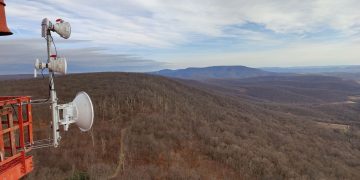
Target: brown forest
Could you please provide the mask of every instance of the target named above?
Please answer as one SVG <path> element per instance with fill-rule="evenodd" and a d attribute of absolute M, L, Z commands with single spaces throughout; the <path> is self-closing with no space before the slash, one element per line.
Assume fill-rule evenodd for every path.
<path fill-rule="evenodd" d="M 86 91 L 92 99 L 95 111 L 95 121 L 92 131 L 81 133 L 75 125 L 71 125 L 69 132 L 62 133 L 61 147 L 57 148 L 47 148 L 32 150 L 35 161 L 35 169 L 26 179 L 208 179 L 360 179 L 360 144 L 359 117 L 360 107 L 355 103 L 338 103 L 360 91 L 360 86 L 349 85 L 354 82 L 346 82 L 336 79 L 330 82 L 331 86 L 311 86 L 305 91 L 305 84 L 315 78 L 302 78 L 300 86 L 275 79 L 271 81 L 281 82 L 283 86 L 272 83 L 267 84 L 253 79 L 240 81 L 222 81 L 200 82 L 170 79 L 151 75 L 131 73 L 94 73 L 63 76 L 55 79 L 58 96 L 62 103 L 70 102 L 78 91 Z M 48 82 L 46 78 L 24 80 L 0 81 L 0 95 L 30 95 L 34 99 L 48 97 Z M 49 105 L 33 105 L 35 139 L 48 138 L 50 129 Z M 330 128 L 323 124 L 328 123 L 348 125 L 346 129 Z M 344 83 L 352 87 L 345 91 L 333 89 L 332 87 L 347 87 Z M 314 92 L 322 96 L 316 95 L 312 98 Z"/>

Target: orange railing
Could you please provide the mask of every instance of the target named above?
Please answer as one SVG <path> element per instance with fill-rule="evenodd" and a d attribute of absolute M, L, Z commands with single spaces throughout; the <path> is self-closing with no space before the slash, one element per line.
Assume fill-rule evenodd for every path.
<path fill-rule="evenodd" d="M 33 168 L 32 161 L 32 156 L 28 156 L 27 152 L 31 150 L 30 145 L 33 144 L 32 123 L 32 117 L 31 110 L 30 97 L 24 96 L 19 97 L 0 97 L 0 165 L 0 179 L 18 179 L 31 172 Z"/>

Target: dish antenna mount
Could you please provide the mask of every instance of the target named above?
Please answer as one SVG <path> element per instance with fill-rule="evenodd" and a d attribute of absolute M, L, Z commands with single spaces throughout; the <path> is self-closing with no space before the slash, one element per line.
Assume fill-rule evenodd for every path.
<path fill-rule="evenodd" d="M 51 104 L 52 116 L 52 122 L 53 146 L 57 148 L 61 139 L 59 126 L 63 126 L 65 131 L 67 131 L 70 124 L 75 123 L 79 127 L 81 131 L 87 131 L 91 129 L 93 122 L 94 114 L 92 102 L 90 98 L 87 93 L 83 92 L 78 93 L 73 101 L 69 103 L 65 104 L 58 104 L 58 100 L 55 89 L 54 80 L 54 73 L 63 74 L 63 75 L 67 73 L 67 62 L 65 58 L 57 56 L 57 52 L 53 55 L 51 52 L 51 46 L 54 42 L 50 32 L 55 32 L 65 39 L 69 38 L 71 34 L 71 28 L 70 23 L 66 22 L 61 19 L 57 19 L 55 24 L 50 21 L 45 17 L 42 22 L 42 37 L 46 38 L 47 44 L 47 50 L 48 58 L 46 63 L 42 62 L 38 59 L 35 62 L 34 77 L 36 77 L 38 71 L 43 72 L 44 69 L 48 69 L 49 73 L 49 86 L 50 96 L 48 100 Z"/>

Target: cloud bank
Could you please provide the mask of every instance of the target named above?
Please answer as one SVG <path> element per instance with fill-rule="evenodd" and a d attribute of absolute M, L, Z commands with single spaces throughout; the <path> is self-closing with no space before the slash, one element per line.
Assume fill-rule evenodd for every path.
<path fill-rule="evenodd" d="M 263 0 L 248 1 L 244 0 L 226 0 L 222 1 L 214 0 L 183 1 L 167 0 L 137 0 L 129 1 L 105 0 L 101 1 L 89 0 L 55 0 L 51 1 L 43 0 L 34 0 L 28 1 L 15 0 L 8 1 L 7 11 L 10 17 L 15 20 L 19 19 L 28 20 L 33 25 L 25 24 L 21 21 L 13 21 L 17 30 L 29 30 L 28 27 L 34 27 L 30 31 L 39 32 L 38 26 L 41 19 L 47 17 L 54 19 L 61 17 L 72 22 L 74 37 L 104 43 L 142 45 L 154 47 L 163 47 L 175 45 L 191 41 L 194 35 L 215 37 L 240 35 L 235 32 L 230 34 L 224 30 L 229 26 L 238 25 L 238 31 L 245 31 L 241 26 L 250 22 L 258 24 L 275 33 L 292 34 L 300 34 L 313 33 L 330 30 L 338 32 L 342 35 L 349 37 L 359 35 L 360 29 L 360 1 L 354 0 L 331 1 L 327 0 L 305 0 L 301 1 L 291 0 L 275 0 L 271 1 Z"/>
<path fill-rule="evenodd" d="M 58 50 L 58 56 L 67 57 L 68 67 L 68 73 L 90 72 L 111 71 L 132 71 L 141 72 L 158 69 L 164 66 L 166 64 L 161 62 L 145 59 L 131 55 L 125 54 L 115 54 L 103 53 L 104 48 L 94 47 L 79 47 L 75 48 L 71 48 Z M 45 40 L 31 39 L 25 39 L 23 40 L 10 40 L 0 41 L 0 52 L 1 56 L 0 63 L 0 74 L 29 74 L 33 73 L 34 63 L 37 58 L 46 63 L 46 44 Z M 72 44 L 81 43 L 81 41 L 71 40 L 59 42 L 58 46 L 65 46 L 62 44 Z"/>
<path fill-rule="evenodd" d="M 11 27 L 18 39 L 33 38 L 40 35 L 40 23 L 42 18 L 46 17 L 53 19 L 60 17 L 72 23 L 72 39 L 79 40 L 88 40 L 88 44 L 97 44 L 90 46 L 102 49 L 102 51 L 90 50 L 96 56 L 102 54 L 107 63 L 116 63 L 116 60 L 107 60 L 114 58 L 129 58 L 151 59 L 166 62 L 174 67 L 183 66 L 205 66 L 212 63 L 214 57 L 225 57 L 220 60 L 227 64 L 240 64 L 258 66 L 265 66 L 265 59 L 253 58 L 255 62 L 249 62 L 240 58 L 251 57 L 257 57 L 260 53 L 276 63 L 271 66 L 278 66 L 284 64 L 292 64 L 312 65 L 306 58 L 296 60 L 293 64 L 291 58 L 279 58 L 279 54 L 291 54 L 291 47 L 303 48 L 318 46 L 321 51 L 311 51 L 314 60 L 318 64 L 326 65 L 328 59 L 320 54 L 337 47 L 338 58 L 349 64 L 356 64 L 355 58 L 348 54 L 353 51 L 352 45 L 358 45 L 360 41 L 360 1 L 354 0 L 305 0 L 301 1 L 293 0 L 256 0 L 252 1 L 242 0 L 200 0 L 194 1 L 186 0 L 182 1 L 168 0 L 134 0 L 130 1 L 114 0 L 97 1 L 93 0 L 79 0 L 75 1 L 67 0 L 30 0 L 26 1 L 18 0 L 7 1 L 6 9 Z M 78 51 L 88 52 L 89 45 L 83 45 Z M 227 61 L 226 57 L 233 59 Z M 191 63 L 195 61 L 200 64 Z M 357 53 L 356 58 L 360 58 Z"/>

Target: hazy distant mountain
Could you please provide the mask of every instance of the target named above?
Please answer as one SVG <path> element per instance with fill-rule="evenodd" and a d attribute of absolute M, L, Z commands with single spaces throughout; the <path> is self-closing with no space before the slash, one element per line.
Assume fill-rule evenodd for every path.
<path fill-rule="evenodd" d="M 344 65 L 342 66 L 315 66 L 295 67 L 269 67 L 261 68 L 262 70 L 271 72 L 284 73 L 300 73 L 304 74 L 313 73 L 360 73 L 360 65 Z"/>
<path fill-rule="evenodd" d="M 11 75 L 0 75 L 0 80 L 12 80 L 27 79 L 34 78 L 34 75 L 30 74 L 15 74 Z"/>
<path fill-rule="evenodd" d="M 250 68 L 245 66 L 211 66 L 213 67 L 195 68 L 190 68 L 174 70 L 170 70 L 168 69 L 162 70 L 155 72 L 151 72 L 151 74 L 155 74 L 169 77 L 173 77 L 185 79 L 217 79 L 230 78 L 235 79 L 261 76 L 274 75 L 275 73 L 262 70 L 254 68 Z"/>

